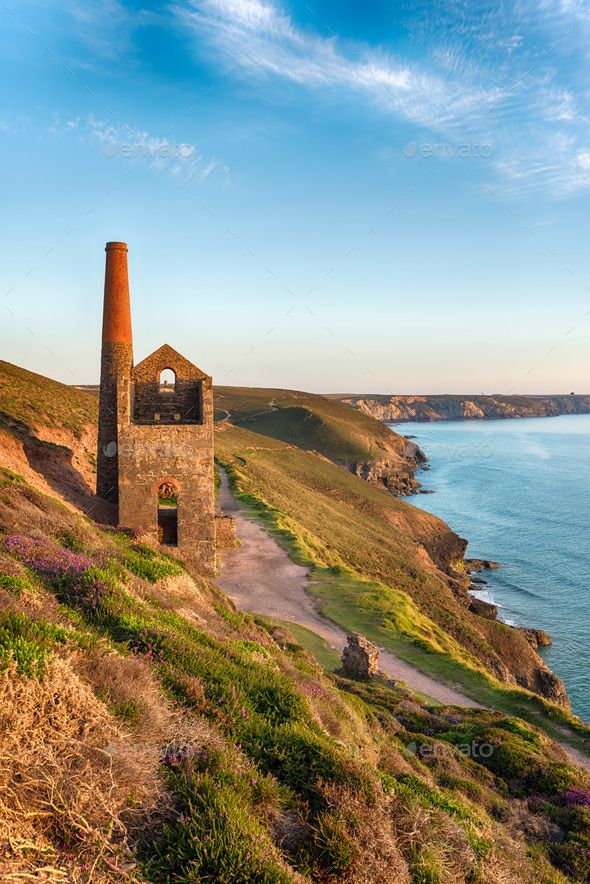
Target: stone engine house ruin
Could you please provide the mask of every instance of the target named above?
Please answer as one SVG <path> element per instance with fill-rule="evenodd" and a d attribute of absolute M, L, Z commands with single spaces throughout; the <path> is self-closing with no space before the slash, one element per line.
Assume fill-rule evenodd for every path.
<path fill-rule="evenodd" d="M 118 524 L 141 530 L 155 542 L 178 548 L 205 576 L 215 573 L 215 521 L 225 518 L 215 515 L 214 496 L 213 402 L 212 379 L 166 343 L 134 367 L 127 261 L 127 244 L 109 241 L 106 245 L 106 259 L 102 340 L 97 471 L 97 494 L 118 506 Z"/>

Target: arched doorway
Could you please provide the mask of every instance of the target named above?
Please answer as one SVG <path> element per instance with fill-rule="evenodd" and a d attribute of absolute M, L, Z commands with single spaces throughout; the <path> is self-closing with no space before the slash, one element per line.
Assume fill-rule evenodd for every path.
<path fill-rule="evenodd" d="M 173 546 L 178 546 L 178 490 L 172 481 L 162 481 L 159 486 L 157 491 L 158 499 L 158 541 L 162 544 Z"/>

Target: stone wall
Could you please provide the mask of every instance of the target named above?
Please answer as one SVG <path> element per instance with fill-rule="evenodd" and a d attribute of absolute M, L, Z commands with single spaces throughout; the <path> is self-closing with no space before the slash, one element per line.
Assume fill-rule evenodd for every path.
<path fill-rule="evenodd" d="M 99 427 L 97 457 L 97 495 L 114 503 L 118 502 L 118 465 L 117 448 L 118 440 L 119 408 L 117 393 L 117 382 L 119 378 L 128 380 L 131 374 L 133 358 L 132 344 L 127 342 L 103 342 L 101 357 L 101 374 L 99 404 Z"/>
<path fill-rule="evenodd" d="M 225 515 L 216 514 L 215 519 L 215 527 L 216 545 L 217 549 L 224 549 L 233 548 L 237 546 L 236 522 L 233 517 Z"/>
<path fill-rule="evenodd" d="M 211 379 L 166 345 L 133 370 L 133 379 L 140 383 L 153 381 L 165 367 L 176 371 L 177 379 L 198 381 L 201 386 L 201 423 L 158 423 L 146 424 L 133 422 L 132 415 L 134 382 L 120 382 L 118 393 L 119 524 L 139 529 L 158 542 L 158 489 L 162 482 L 171 482 L 178 490 L 178 552 L 205 575 L 213 575 L 215 568 L 215 530 L 213 444 L 213 403 Z"/>
<path fill-rule="evenodd" d="M 202 382 L 198 380 L 185 380 L 177 379 L 175 386 L 163 390 L 158 381 L 143 383 L 136 382 L 134 386 L 134 403 L 133 407 L 134 419 L 135 423 L 151 423 L 155 424 L 172 423 L 191 424 L 200 423 L 202 419 L 202 408 L 201 404 L 202 392 Z"/>
<path fill-rule="evenodd" d="M 173 480 L 178 488 L 178 549 L 197 563 L 202 573 L 213 574 L 215 561 L 215 528 L 214 517 L 212 433 L 210 427 L 165 425 L 157 427 L 130 424 L 120 429 L 119 438 L 119 521 L 122 525 L 140 529 L 148 534 L 157 542 L 158 510 L 158 488 L 163 481 Z"/>
<path fill-rule="evenodd" d="M 371 677 L 377 674 L 378 670 L 378 648 L 365 637 L 360 634 L 354 633 L 347 636 L 347 644 L 344 649 L 342 656 L 342 666 L 345 673 L 354 676 Z"/>

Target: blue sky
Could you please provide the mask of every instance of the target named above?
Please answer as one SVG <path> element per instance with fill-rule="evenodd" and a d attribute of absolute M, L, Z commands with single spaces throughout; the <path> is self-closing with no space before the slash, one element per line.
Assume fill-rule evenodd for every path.
<path fill-rule="evenodd" d="M 213 375 L 217 383 L 358 392 L 589 392 L 590 308 L 590 49 L 590 3 L 564 0 L 533 2 L 353 3 L 312 0 L 287 4 L 262 0 L 197 0 L 145 5 L 98 0 L 30 3 L 11 0 L 2 10 L 0 153 L 3 173 L 0 342 L 2 358 L 70 383 L 97 382 L 105 241 L 128 241 L 136 360 L 166 341 Z"/>

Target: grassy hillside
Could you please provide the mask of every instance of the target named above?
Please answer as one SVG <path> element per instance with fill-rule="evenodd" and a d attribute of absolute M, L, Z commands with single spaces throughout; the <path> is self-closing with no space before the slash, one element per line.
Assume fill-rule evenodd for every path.
<path fill-rule="evenodd" d="M 224 424 L 217 433 L 216 448 L 219 461 L 227 467 L 236 490 L 295 557 L 313 566 L 314 591 L 326 615 L 348 629 L 355 627 L 394 652 L 450 684 L 458 683 L 472 696 L 498 708 L 516 709 L 520 704 L 525 714 L 551 716 L 558 713 L 532 696 L 506 687 L 523 688 L 563 700 L 563 688 L 518 630 L 473 614 L 467 608 L 467 598 L 444 570 L 461 564 L 462 548 L 444 523 L 373 487 L 320 458 L 293 448 L 264 444 L 258 435 Z"/>
<path fill-rule="evenodd" d="M 188 573 L 180 561 L 167 558 L 126 532 L 101 529 L 8 471 L 0 469 L 0 758 L 0 866 L 3 881 L 30 880 L 88 882 L 442 882 L 562 882 L 588 880 L 590 778 L 566 764 L 562 752 L 542 732 L 511 717 L 479 710 L 427 707 L 404 689 L 326 674 L 289 633 L 237 612 L 213 585 Z"/>
<path fill-rule="evenodd" d="M 98 396 L 60 383 L 0 360 L 0 446 L 1 464 L 19 473 L 44 491 L 57 494 L 62 499 L 82 508 L 93 509 L 97 517 L 106 519 L 105 505 L 98 505 L 91 495 L 95 485 L 95 478 Z"/>
<path fill-rule="evenodd" d="M 380 422 L 361 412 L 319 395 L 287 390 L 228 387 L 215 387 L 216 415 L 217 419 L 228 419 L 232 424 L 246 428 L 259 434 L 282 440 L 305 450 L 316 451 L 338 464 L 345 465 L 389 461 L 390 471 L 398 470 L 403 475 L 409 475 L 415 467 L 414 458 L 419 452 L 402 437 L 393 433 Z"/>
<path fill-rule="evenodd" d="M 358 629 L 444 680 L 456 683 L 508 713 L 429 706 L 402 686 L 342 678 L 333 655 L 308 629 L 287 629 L 236 611 L 217 587 L 128 532 L 101 527 L 78 511 L 82 505 L 97 516 L 86 437 L 91 436 L 97 398 L 9 366 L 1 366 L 5 431 L 0 434 L 0 871 L 1 881 L 142 882 L 450 882 L 562 882 L 590 880 L 590 777 L 572 766 L 548 734 L 584 746 L 588 731 L 561 709 L 509 684 L 511 670 L 524 680 L 540 672 L 540 661 L 518 633 L 470 614 L 464 606 L 460 579 L 450 576 L 462 560 L 463 544 L 443 522 L 409 506 L 329 461 L 381 450 L 381 435 L 371 436 L 375 423 L 349 419 L 304 395 L 304 405 L 284 393 L 281 433 L 255 433 L 222 420 L 217 423 L 217 451 L 243 501 L 294 557 L 313 565 L 313 590 L 330 618 Z M 249 409 L 248 427 L 267 391 L 252 391 L 235 399 L 234 410 Z"/>
<path fill-rule="evenodd" d="M 87 425 L 96 423 L 98 412 L 98 400 L 96 396 L 49 379 L 6 362 L 0 360 L 0 424 L 14 428 L 33 429 L 49 428 L 53 430 L 67 430 L 80 439 Z"/>
<path fill-rule="evenodd" d="M 467 611 L 468 600 L 459 570 L 465 545 L 441 520 L 407 505 L 329 462 L 343 456 L 367 456 L 404 442 L 376 421 L 347 407 L 315 395 L 295 392 L 222 388 L 217 391 L 217 403 L 224 402 L 231 419 L 218 421 L 217 445 L 219 457 L 240 469 L 241 489 L 280 515 L 289 514 L 295 538 L 304 538 L 304 547 L 320 568 L 348 568 L 355 576 L 351 583 L 332 581 L 330 573 L 321 583 L 325 606 L 348 627 L 361 622 L 369 629 L 403 644 L 402 652 L 430 670 L 440 665 L 440 655 L 466 666 L 468 674 L 481 672 L 559 700 L 560 685 L 518 632 Z M 76 437 L 92 430 L 97 396 L 67 387 L 5 363 L 0 368 L 3 411 L 14 441 L 3 445 L 3 463 L 48 493 L 58 492 L 63 499 L 104 519 L 108 516 L 92 497 L 94 433 L 82 442 Z M 250 426 L 276 420 L 275 435 L 262 435 L 232 424 L 239 420 Z M 379 584 L 370 592 L 354 583 L 357 578 Z M 294 446 L 297 439 L 305 449 L 320 451 L 321 456 Z M 43 441 L 58 434 L 59 444 Z M 457 680 L 453 667 L 444 676 Z M 409 597 L 414 607 L 405 611 Z M 429 625 L 418 626 L 426 616 Z M 400 632 L 399 621 L 407 622 Z"/>

